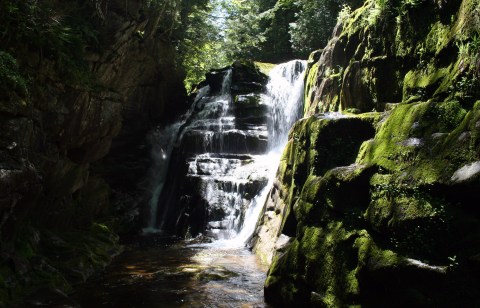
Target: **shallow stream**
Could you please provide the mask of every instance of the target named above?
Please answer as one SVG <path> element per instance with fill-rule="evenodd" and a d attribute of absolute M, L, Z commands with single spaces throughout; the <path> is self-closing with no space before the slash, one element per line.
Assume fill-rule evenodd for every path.
<path fill-rule="evenodd" d="M 263 285 L 265 278 L 266 268 L 260 264 L 256 256 L 245 248 L 232 248 L 193 244 L 192 242 L 165 243 L 165 239 L 151 235 L 138 240 L 136 246 L 128 246 L 127 250 L 113 262 L 101 276 L 92 279 L 86 284 L 79 287 L 73 297 L 82 307 L 191 307 L 269 307 L 264 303 L 263 294 Z"/>
<path fill-rule="evenodd" d="M 303 104 L 303 85 L 306 62 L 296 60 L 276 66 L 270 73 L 266 93 L 262 94 L 237 95 L 235 104 L 231 91 L 232 85 L 232 69 L 225 70 L 220 93 L 212 96 L 205 95 L 209 92 L 201 90 L 194 103 L 192 112 L 181 121 L 154 136 L 158 144 L 154 157 L 156 161 L 152 169 L 151 220 L 144 231 L 146 235 L 131 240 L 126 252 L 117 258 L 102 275 L 77 289 L 74 299 L 83 307 L 266 307 L 263 296 L 263 286 L 267 269 L 260 264 L 256 256 L 243 247 L 253 232 L 271 186 L 280 160 L 280 154 L 287 141 L 289 129 L 302 114 Z M 206 235 L 215 241 L 210 244 L 200 244 L 186 241 L 172 242 L 162 237 L 160 233 L 176 228 L 175 222 L 195 214 L 179 211 L 179 200 L 191 200 L 191 208 L 199 208 L 199 200 L 205 203 L 211 217 Z M 186 153 L 188 170 L 187 178 L 201 189 L 174 194 L 176 187 L 167 188 L 163 200 L 161 192 L 168 176 L 167 167 L 175 144 Z M 257 187 L 251 191 L 247 190 L 247 183 Z M 157 215 L 161 198 L 161 215 Z M 256 113 L 261 113 L 260 122 Z"/>

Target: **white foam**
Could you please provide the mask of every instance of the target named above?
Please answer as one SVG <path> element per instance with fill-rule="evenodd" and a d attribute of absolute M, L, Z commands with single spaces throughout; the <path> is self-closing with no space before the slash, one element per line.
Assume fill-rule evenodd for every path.
<path fill-rule="evenodd" d="M 454 183 L 459 183 L 470 180 L 471 179 L 476 176 L 480 173 L 480 161 L 477 161 L 470 164 L 466 165 L 455 171 L 452 177 L 451 176 L 451 181 L 456 182 Z"/>

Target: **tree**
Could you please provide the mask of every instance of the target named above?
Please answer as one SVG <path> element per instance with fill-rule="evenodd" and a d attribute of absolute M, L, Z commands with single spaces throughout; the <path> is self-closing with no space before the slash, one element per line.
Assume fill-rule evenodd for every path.
<path fill-rule="evenodd" d="M 193 89 L 195 84 L 201 81 L 208 70 L 228 65 L 227 60 L 223 49 L 222 22 L 223 17 L 219 11 L 219 5 L 215 0 L 211 1 L 203 0 L 204 1 L 183 0 L 181 15 L 181 26 L 177 31 L 177 49 L 179 56 L 179 63 L 186 73 L 185 84 L 189 91 Z"/>
<path fill-rule="evenodd" d="M 295 17 L 295 21 L 290 24 L 290 31 L 292 48 L 299 57 L 307 57 L 309 53 L 326 45 L 330 37 L 337 20 L 337 16 L 344 5 L 347 5 L 356 8 L 362 4 L 362 0 L 297 0 L 296 3 L 298 10 Z"/>
<path fill-rule="evenodd" d="M 236 59 L 240 60 L 251 59 L 255 59 L 261 51 L 261 43 L 265 40 L 260 25 L 261 16 L 259 16 L 260 12 L 259 1 L 243 0 L 221 0 L 221 4 L 225 12 L 226 16 L 224 34 L 225 39 L 224 44 L 226 52 L 226 57 L 230 60 Z"/>
<path fill-rule="evenodd" d="M 297 57 L 306 58 L 309 53 L 326 45 L 336 23 L 338 14 L 344 5 L 349 5 L 355 8 L 362 4 L 363 0 L 234 0 L 220 0 L 227 13 L 225 36 L 225 47 L 228 59 L 249 59 L 270 62 L 281 62 Z"/>
<path fill-rule="evenodd" d="M 355 8 L 361 4 L 363 0 L 206 0 L 169 0 L 164 2 L 157 1 L 165 10 L 166 3 L 181 1 L 181 8 L 174 36 L 179 54 L 179 62 L 186 72 L 185 86 L 190 89 L 203 78 L 204 74 L 210 69 L 225 66 L 235 60 L 249 60 L 278 63 L 295 58 L 306 58 L 310 52 L 326 45 L 343 5 L 349 5 Z"/>
<path fill-rule="evenodd" d="M 296 57 L 290 41 L 289 25 L 294 21 L 297 10 L 297 6 L 293 0 L 280 0 L 273 3 L 273 7 L 266 10 L 261 13 L 262 18 L 261 23 L 262 34 L 266 39 L 260 44 L 262 52 L 258 56 L 259 60 L 263 61 L 276 63 L 285 61 Z"/>
<path fill-rule="evenodd" d="M 262 0 L 258 1 L 248 0 L 222 0 L 222 5 L 224 8 L 227 16 L 225 24 L 225 48 L 227 52 L 227 58 L 231 60 L 236 59 L 244 60 L 246 59 L 271 62 L 279 62 L 291 59 L 293 55 L 290 43 L 289 27 L 289 23 L 294 20 L 295 6 L 293 0 Z"/>

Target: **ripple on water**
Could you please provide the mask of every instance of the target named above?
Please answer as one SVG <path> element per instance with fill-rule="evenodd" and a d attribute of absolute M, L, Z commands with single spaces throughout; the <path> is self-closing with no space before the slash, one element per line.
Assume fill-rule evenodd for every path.
<path fill-rule="evenodd" d="M 142 247 L 128 250 L 115 261 L 99 278 L 79 287 L 74 296 L 82 307 L 260 307 L 267 307 L 263 298 L 263 287 L 266 269 L 251 252 L 244 248 L 228 248 L 201 246 L 187 246 L 184 242 L 164 247 Z"/>

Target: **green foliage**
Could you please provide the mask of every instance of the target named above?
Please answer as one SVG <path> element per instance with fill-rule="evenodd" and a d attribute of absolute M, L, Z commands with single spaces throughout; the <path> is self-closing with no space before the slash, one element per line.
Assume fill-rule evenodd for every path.
<path fill-rule="evenodd" d="M 236 59 L 278 63 L 294 57 L 290 41 L 289 24 L 293 22 L 295 18 L 294 14 L 297 9 L 294 1 L 290 0 L 234 1 L 222 0 L 221 2 L 227 16 L 225 23 L 225 48 L 227 58 L 231 61 Z"/>
<path fill-rule="evenodd" d="M 410 8 L 418 7 L 422 2 L 422 0 L 403 0 L 402 2 L 402 6 L 405 8 L 412 7 Z"/>
<path fill-rule="evenodd" d="M 443 131 L 449 132 L 459 125 L 464 118 L 467 112 L 462 107 L 458 101 L 449 101 L 439 104 L 435 104 L 432 110 L 435 116 L 435 118 L 438 122 L 440 127 Z"/>
<path fill-rule="evenodd" d="M 390 3 L 386 0 L 375 0 L 375 5 L 371 7 L 365 21 L 370 26 L 374 26 L 377 22 L 378 19 L 387 14 L 390 10 Z"/>
<path fill-rule="evenodd" d="M 262 28 L 265 41 L 261 43 L 261 55 L 260 60 L 274 62 L 276 63 L 288 60 L 298 56 L 294 52 L 291 42 L 291 37 L 289 32 L 290 26 L 295 19 L 295 14 L 298 9 L 295 2 L 290 0 L 285 0 L 283 1 L 277 1 L 275 5 L 270 9 L 261 14 L 266 17 L 262 21 Z"/>
<path fill-rule="evenodd" d="M 257 1 L 222 1 L 221 4 L 226 13 L 227 17 L 225 21 L 225 45 L 226 57 L 230 60 L 234 59 L 243 60 L 251 59 L 256 60 L 260 60 L 257 55 L 261 52 L 260 44 L 266 40 L 262 30 L 262 21 L 271 17 L 268 13 L 262 13 L 260 9 L 260 3 Z"/>
<path fill-rule="evenodd" d="M 352 10 L 350 6 L 346 4 L 344 4 L 338 15 L 337 20 L 339 22 L 340 22 L 344 23 L 350 16 L 352 12 Z"/>
<path fill-rule="evenodd" d="M 38 57 L 38 62 L 30 64 L 41 66 L 44 60 L 51 60 L 55 61 L 57 73 L 72 83 L 84 84 L 89 82 L 88 68 L 83 58 L 86 48 L 97 49 L 99 45 L 97 38 L 97 33 L 92 23 L 90 23 L 83 8 L 78 6 L 67 7 L 59 5 L 58 7 L 49 2 L 41 3 L 32 0 L 24 1 L 0 0 L 0 7 L 0 38 L 2 42 L 2 46 L 12 54 L 23 58 L 27 58 L 36 53 Z"/>
<path fill-rule="evenodd" d="M 290 31 L 292 47 L 298 55 L 304 57 L 314 50 L 325 46 L 337 21 L 337 16 L 342 12 L 339 18 L 345 18 L 350 12 L 350 8 L 356 8 L 360 5 L 362 1 L 352 0 L 327 0 L 319 1 L 299 0 L 295 2 L 298 8 L 298 13 L 296 13 L 296 20 L 290 24 Z"/>
<path fill-rule="evenodd" d="M 476 63 L 480 61 L 480 29 L 478 32 L 467 41 L 457 42 L 457 46 L 459 50 L 459 57 L 464 61 L 463 65 L 466 69 L 475 70 L 477 75 L 480 76 L 479 68 L 477 68 L 478 63 Z"/>
<path fill-rule="evenodd" d="M 345 4 L 355 8 L 361 4 L 361 0 L 325 0 L 319 1 L 297 0 L 268 0 L 254 1 L 250 0 L 238 1 L 220 0 L 227 16 L 225 23 L 225 45 L 226 56 L 229 60 L 238 59 L 251 59 L 260 61 L 276 63 L 297 57 L 305 58 L 314 50 L 325 46 L 337 21 L 337 15 Z M 348 12 L 345 6 L 344 13 Z"/>
<path fill-rule="evenodd" d="M 223 46 L 223 39 L 220 25 L 223 20 L 218 4 L 214 1 L 207 1 L 191 3 L 184 1 L 184 6 L 182 12 L 182 27 L 177 30 L 177 35 L 179 38 L 177 47 L 180 65 L 184 69 L 186 74 L 185 83 L 188 91 L 192 90 L 195 84 L 199 83 L 203 79 L 206 72 L 211 69 L 226 66 L 227 62 Z"/>
<path fill-rule="evenodd" d="M 472 100 L 477 92 L 477 95 L 480 87 L 480 76 L 474 75 L 470 75 L 472 76 L 464 76 L 458 80 L 455 84 L 454 89 L 456 90 L 455 95 L 455 96 L 463 101 L 467 100 L 472 102 Z"/>
<path fill-rule="evenodd" d="M 179 28 L 181 29 L 182 20 L 183 18 L 182 13 L 190 9 L 191 6 L 190 1 L 174 0 L 148 0 L 146 4 L 149 12 L 160 15 L 160 20 L 158 25 L 157 34 L 164 38 L 171 40 L 175 37 Z M 205 1 L 198 1 L 201 2 L 203 3 Z"/>
<path fill-rule="evenodd" d="M 376 6 L 380 9 L 385 9 L 388 3 L 388 1 L 386 0 L 375 0 Z"/>
<path fill-rule="evenodd" d="M 0 95 L 14 91 L 21 94 L 23 96 L 27 96 L 28 92 L 27 86 L 27 82 L 19 71 L 18 65 L 16 61 L 9 53 L 0 50 Z"/>

